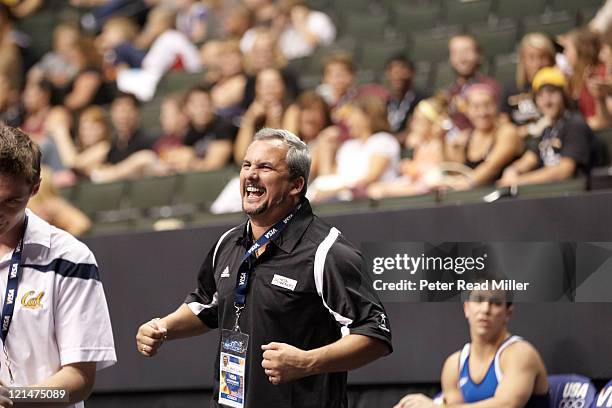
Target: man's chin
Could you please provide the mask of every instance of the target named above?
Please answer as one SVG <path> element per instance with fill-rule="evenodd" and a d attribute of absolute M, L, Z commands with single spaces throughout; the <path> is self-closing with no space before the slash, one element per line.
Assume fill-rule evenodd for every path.
<path fill-rule="evenodd" d="M 247 204 L 243 201 L 242 205 L 243 211 L 246 215 L 250 216 L 254 216 L 259 215 L 263 213 L 268 209 L 268 205 L 265 202 L 257 206 L 255 206 L 251 204 Z"/>

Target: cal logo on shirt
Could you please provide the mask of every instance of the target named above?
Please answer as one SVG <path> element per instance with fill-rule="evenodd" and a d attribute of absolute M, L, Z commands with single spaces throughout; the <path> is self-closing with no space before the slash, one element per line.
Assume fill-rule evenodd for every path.
<path fill-rule="evenodd" d="M 21 299 L 21 303 L 22 307 L 29 309 L 37 309 L 42 308 L 42 300 L 45 294 L 44 290 L 37 294 L 35 291 L 28 291 L 23 295 Z"/>
<path fill-rule="evenodd" d="M 271 284 L 277 286 L 293 291 L 295 288 L 298 282 L 296 280 L 292 279 L 276 274 L 275 274 L 272 280 Z"/>

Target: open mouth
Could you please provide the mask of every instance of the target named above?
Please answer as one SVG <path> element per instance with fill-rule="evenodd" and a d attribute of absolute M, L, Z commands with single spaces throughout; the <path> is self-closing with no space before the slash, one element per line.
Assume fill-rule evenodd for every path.
<path fill-rule="evenodd" d="M 251 198 L 252 199 L 257 199 L 264 195 L 264 194 L 266 190 L 263 188 L 250 185 L 245 188 L 245 195 L 247 199 Z"/>

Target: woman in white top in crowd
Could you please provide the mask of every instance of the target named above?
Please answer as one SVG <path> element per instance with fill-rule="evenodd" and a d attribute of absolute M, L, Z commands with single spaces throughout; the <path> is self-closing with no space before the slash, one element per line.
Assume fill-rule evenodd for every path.
<path fill-rule="evenodd" d="M 390 133 L 385 104 L 378 98 L 370 97 L 357 99 L 343 108 L 351 138 L 341 144 L 334 155 L 334 146 L 338 141 L 322 139 L 319 159 L 321 163 L 320 172 L 321 176 L 314 180 L 309 192 L 314 201 L 333 199 L 348 199 L 365 196 L 367 187 L 374 182 L 395 179 L 398 175 L 398 166 L 400 158 L 400 145 L 396 138 Z M 330 147 L 326 153 L 325 144 Z"/>

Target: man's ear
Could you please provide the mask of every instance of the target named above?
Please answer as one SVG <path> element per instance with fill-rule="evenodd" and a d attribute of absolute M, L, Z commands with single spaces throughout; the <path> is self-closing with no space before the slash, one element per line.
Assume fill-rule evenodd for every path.
<path fill-rule="evenodd" d="M 41 181 L 40 177 L 32 186 L 31 190 L 30 197 L 32 197 L 37 194 L 40 188 Z"/>
<path fill-rule="evenodd" d="M 292 181 L 293 185 L 293 187 L 290 193 L 293 195 L 301 195 L 301 193 L 305 187 L 305 181 L 304 177 L 301 176 Z"/>

